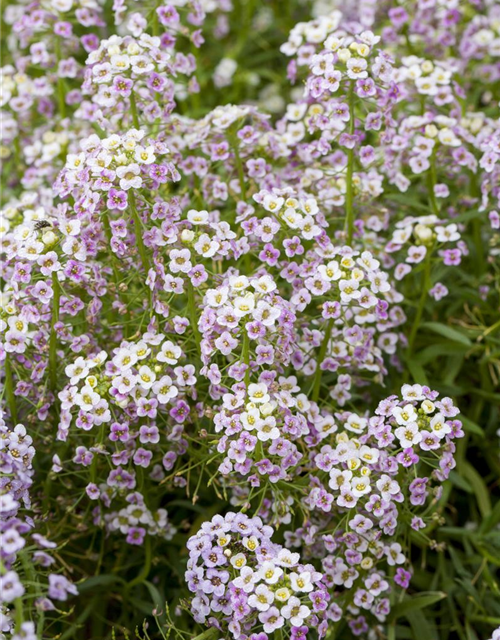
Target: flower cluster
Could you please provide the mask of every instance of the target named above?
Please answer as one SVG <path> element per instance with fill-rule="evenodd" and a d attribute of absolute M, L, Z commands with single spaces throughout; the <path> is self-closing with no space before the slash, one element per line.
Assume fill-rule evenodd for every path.
<path fill-rule="evenodd" d="M 447 590 L 455 571 L 480 594 L 494 592 L 489 564 L 498 520 L 494 504 L 497 460 L 488 450 L 484 480 L 474 468 L 496 425 L 500 236 L 500 124 L 497 98 L 500 13 L 493 0 L 462 7 L 428 0 L 398 6 L 390 0 L 347 3 L 341 14 L 329 1 L 269 3 L 192 0 L 140 3 L 129 0 L 37 0 L 7 6 L 0 156 L 4 165 L 0 228 L 0 363 L 0 632 L 13 639 L 112 637 L 116 629 L 154 639 L 177 633 L 209 640 L 326 637 L 410 637 L 404 612 L 431 570 L 436 589 Z M 457 582 L 434 627 L 468 635 L 458 608 L 471 611 L 474 625 L 499 616 L 498 607 L 469 602 Z M 271 55 L 279 33 L 290 33 L 280 50 L 288 59 L 286 80 Z M 435 558 L 455 537 L 463 547 L 454 556 Z M 457 395 L 466 414 L 461 420 L 451 396 Z M 477 512 L 484 518 L 481 527 L 472 527 Z M 467 527 L 467 536 L 455 536 L 458 527 Z"/>
<path fill-rule="evenodd" d="M 86 63 L 85 80 L 81 87 L 84 94 L 92 96 L 92 102 L 98 106 L 100 113 L 89 112 L 89 116 L 103 119 L 108 114 L 115 118 L 133 115 L 129 126 L 136 123 L 139 108 L 149 122 L 153 122 L 162 115 L 166 117 L 173 108 L 174 85 L 170 76 L 174 72 L 168 68 L 170 55 L 160 48 L 161 42 L 159 37 L 152 37 L 142 32 L 139 38 L 114 36 L 106 40 L 101 41 L 98 48 L 90 52 Z"/>
<path fill-rule="evenodd" d="M 186 579 L 189 588 L 195 595 L 191 602 L 192 613 L 198 622 L 212 621 L 222 631 L 226 629 L 236 639 L 263 630 L 258 636 L 261 640 L 271 637 L 273 633 L 282 628 L 291 634 L 293 638 L 306 637 L 309 629 L 315 629 L 321 638 L 325 635 L 327 627 L 324 615 L 329 599 L 321 574 L 310 564 L 300 564 L 300 555 L 271 542 L 272 528 L 264 524 L 260 518 L 229 512 L 224 517 L 216 516 L 209 522 L 204 523 L 199 532 L 188 540 L 189 558 Z"/>
<path fill-rule="evenodd" d="M 27 589 L 37 596 L 35 604 L 42 612 L 57 609 L 52 600 L 66 601 L 69 597 L 78 593 L 76 586 L 62 574 L 54 573 L 52 565 L 57 561 L 49 552 L 58 546 L 35 530 L 35 525 L 31 516 L 26 515 L 25 511 L 30 513 L 33 507 L 30 492 L 33 482 L 33 460 L 35 453 L 33 441 L 24 425 L 18 423 L 12 430 L 8 430 L 2 415 L 0 421 L 0 469 L 2 476 L 0 483 L 0 627 L 3 632 L 11 632 L 13 638 L 36 638 L 34 622 L 24 621 L 18 630 L 20 635 L 14 635 L 15 628 L 8 614 L 8 607 L 13 604 L 18 608 L 23 597 L 27 596 Z M 22 559 L 23 566 L 29 562 L 41 568 L 35 584 L 25 585 L 30 578 L 29 574 L 18 572 L 15 567 L 18 559 Z M 42 585 L 39 580 L 43 573 L 48 582 Z"/>

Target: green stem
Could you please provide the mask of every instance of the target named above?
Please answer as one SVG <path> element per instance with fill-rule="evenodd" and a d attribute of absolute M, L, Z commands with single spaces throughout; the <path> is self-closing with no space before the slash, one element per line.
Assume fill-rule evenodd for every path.
<path fill-rule="evenodd" d="M 22 624 L 24 620 L 23 613 L 23 606 L 21 597 L 19 597 L 14 600 L 15 612 L 15 623 L 16 633 L 21 631 Z"/>
<path fill-rule="evenodd" d="M 139 574 L 133 580 L 128 583 L 127 588 L 127 592 L 133 587 L 144 582 L 148 576 L 151 568 L 152 552 L 151 541 L 151 537 L 146 533 L 145 546 L 145 557 L 143 567 Z"/>
<path fill-rule="evenodd" d="M 212 627 L 200 634 L 194 637 L 192 640 L 208 640 L 214 636 L 219 635 L 220 633 L 216 627 Z"/>
<path fill-rule="evenodd" d="M 116 255 L 113 251 L 111 247 L 112 237 L 112 232 L 109 219 L 109 212 L 105 211 L 102 216 L 103 225 L 111 257 L 112 268 L 113 272 L 113 277 L 117 293 L 123 305 L 126 306 L 126 301 L 119 287 L 120 283 L 120 276 L 117 264 L 118 260 Z"/>
<path fill-rule="evenodd" d="M 195 300 L 194 288 L 192 283 L 188 278 L 187 285 L 188 303 L 188 307 L 191 324 L 197 348 L 198 355 L 201 353 L 201 335 L 199 331 L 198 324 L 198 316 L 196 307 Z"/>
<path fill-rule="evenodd" d="M 472 222 L 473 240 L 476 252 L 476 258 L 475 265 L 476 273 L 479 277 L 483 273 L 485 265 L 484 248 L 482 240 L 482 231 L 481 227 L 482 219 L 481 217 L 475 217 Z M 478 183 L 476 174 L 471 171 L 470 174 L 470 186 L 471 196 L 479 202 L 481 197 L 481 192 Z"/>
<path fill-rule="evenodd" d="M 4 370 L 5 368 L 5 380 L 4 384 L 5 388 L 5 392 L 13 425 L 16 425 L 18 420 L 17 413 L 17 409 L 16 400 L 14 392 L 14 387 L 12 371 L 12 367 L 9 354 L 6 354 L 5 363 Z"/>
<path fill-rule="evenodd" d="M 353 183 L 354 161 L 354 148 L 347 150 L 346 192 L 345 201 L 346 218 L 345 221 L 345 231 L 347 235 L 347 244 L 351 245 L 354 232 L 354 219 L 353 196 Z M 349 111 L 350 117 L 348 130 L 351 136 L 354 132 L 355 121 L 354 108 L 354 82 L 351 82 L 349 89 L 348 96 Z"/>
<path fill-rule="evenodd" d="M 246 366 L 244 380 L 247 390 L 250 383 L 250 343 L 248 334 L 246 330 L 247 329 L 243 329 L 243 334 L 242 357 L 243 362 Z"/>
<path fill-rule="evenodd" d="M 316 361 L 316 368 L 313 386 L 312 401 L 317 402 L 319 398 L 321 386 L 322 373 L 321 364 L 325 358 L 333 327 L 334 319 L 330 319 L 327 323 L 323 340 Z"/>
<path fill-rule="evenodd" d="M 235 140 L 232 145 L 234 154 L 236 167 L 237 169 L 240 187 L 242 198 L 246 200 L 246 186 L 244 173 L 242 161 L 239 152 L 239 148 L 237 140 Z"/>
<path fill-rule="evenodd" d="M 59 110 L 61 118 L 63 120 L 66 116 L 65 88 L 64 81 L 61 77 L 57 76 L 57 90 Z M 60 39 L 56 37 L 55 42 L 55 51 L 57 60 L 60 61 L 61 59 L 61 52 Z"/>
<path fill-rule="evenodd" d="M 435 158 L 435 149 L 432 153 L 430 160 L 430 167 L 427 174 L 428 191 L 430 204 L 432 210 L 435 215 L 439 215 L 440 209 L 435 195 L 434 188 L 437 183 L 436 169 Z"/>
<path fill-rule="evenodd" d="M 143 240 L 143 234 L 142 223 L 137 210 L 135 195 L 131 189 L 128 194 L 129 196 L 129 203 L 132 214 L 136 239 L 137 244 L 143 267 L 147 276 L 150 268 L 145 246 Z"/>
<path fill-rule="evenodd" d="M 136 104 L 134 92 L 132 91 L 130 95 L 130 107 L 134 126 L 136 129 L 140 129 L 140 124 L 138 115 L 137 104 Z"/>
<path fill-rule="evenodd" d="M 423 273 L 421 294 L 415 318 L 412 326 L 408 344 L 408 353 L 410 356 L 413 352 L 414 343 L 420 324 L 431 283 L 430 273 L 431 275 L 431 249 L 429 247 L 424 262 L 424 269 Z"/>
<path fill-rule="evenodd" d="M 57 385 L 58 368 L 57 347 L 57 334 L 55 326 L 59 320 L 60 300 L 61 290 L 59 281 L 56 273 L 54 273 L 52 280 L 53 295 L 52 304 L 51 330 L 49 342 L 49 377 L 50 387 L 53 392 L 55 392 Z"/>

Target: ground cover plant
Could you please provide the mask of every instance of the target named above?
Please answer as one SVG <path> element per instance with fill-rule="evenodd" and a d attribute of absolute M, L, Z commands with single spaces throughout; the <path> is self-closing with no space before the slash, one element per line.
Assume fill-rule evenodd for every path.
<path fill-rule="evenodd" d="M 2 15 L 2 139 L 0 359 L 0 636 L 7 639 L 276 640 L 351 639 L 500 640 L 500 386 L 500 4 L 492 0 L 444 0 L 334 2 L 329 0 L 37 0 L 6 3 Z"/>

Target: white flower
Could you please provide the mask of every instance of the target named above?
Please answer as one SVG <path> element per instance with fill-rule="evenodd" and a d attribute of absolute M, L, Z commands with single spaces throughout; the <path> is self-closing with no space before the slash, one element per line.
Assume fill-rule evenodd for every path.
<path fill-rule="evenodd" d="M 366 419 L 362 418 L 355 414 L 351 414 L 348 418 L 346 423 L 343 425 L 346 429 L 357 434 L 361 433 L 365 430 L 368 423 Z"/>
<path fill-rule="evenodd" d="M 265 383 L 251 383 L 248 387 L 248 392 L 249 401 L 258 404 L 263 404 L 269 402 L 270 398 L 267 387 Z"/>
<path fill-rule="evenodd" d="M 260 441 L 274 440 L 280 437 L 280 432 L 276 425 L 276 421 L 271 415 L 263 420 L 260 421 L 256 426 L 257 432 L 257 436 Z"/>
<path fill-rule="evenodd" d="M 248 605 L 261 611 L 267 611 L 270 607 L 274 600 L 274 593 L 270 590 L 268 586 L 264 584 L 259 584 L 255 590 L 255 592 L 249 597 L 248 601 Z"/>
<path fill-rule="evenodd" d="M 415 422 L 410 422 L 400 427 L 395 430 L 395 436 L 399 439 L 400 443 L 403 448 L 409 448 L 418 443 L 422 440 L 422 436 Z"/>
<path fill-rule="evenodd" d="M 436 226 L 435 230 L 436 232 L 438 242 L 451 242 L 458 241 L 461 237 L 456 224 L 453 223 L 446 226 Z"/>
<path fill-rule="evenodd" d="M 249 287 L 250 283 L 247 277 L 243 275 L 237 276 L 231 276 L 229 279 L 229 284 L 230 288 L 234 291 L 243 291 Z"/>
<path fill-rule="evenodd" d="M 303 624 L 304 620 L 308 618 L 311 612 L 309 608 L 301 603 L 298 597 L 292 596 L 288 601 L 288 603 L 281 609 L 281 613 L 285 619 L 289 620 L 292 625 L 296 627 L 300 627 Z"/>
<path fill-rule="evenodd" d="M 258 572 L 259 579 L 263 580 L 268 584 L 276 584 L 280 578 L 283 574 L 283 570 L 279 567 L 278 567 L 272 562 L 268 561 L 264 562 Z"/>
<path fill-rule="evenodd" d="M 397 423 L 400 425 L 404 425 L 410 422 L 415 422 L 418 416 L 413 405 L 407 403 L 403 408 L 399 407 L 394 407 L 392 410 L 392 414 L 396 419 Z"/>
<path fill-rule="evenodd" d="M 311 573 L 308 571 L 304 571 L 299 574 L 295 572 L 290 572 L 289 577 L 291 582 L 291 586 L 294 592 L 298 591 L 307 593 L 313 590 L 314 587 L 311 581 Z"/>
<path fill-rule="evenodd" d="M 461 142 L 452 130 L 448 128 L 444 128 L 439 131 L 438 138 L 442 144 L 447 146 L 456 147 L 460 146 Z"/>
<path fill-rule="evenodd" d="M 192 209 L 188 211 L 187 216 L 188 221 L 195 225 L 207 224 L 209 217 L 208 211 L 204 210 L 199 211 Z"/>
<path fill-rule="evenodd" d="M 241 569 L 240 576 L 234 579 L 233 582 L 234 586 L 241 589 L 246 593 L 249 593 L 253 591 L 255 583 L 259 580 L 259 576 L 258 572 L 254 572 L 249 566 L 245 566 Z"/>
<path fill-rule="evenodd" d="M 207 302 L 208 306 L 213 307 L 219 307 L 223 305 L 227 302 L 229 295 L 229 287 L 222 287 L 218 289 L 209 289 L 206 293 Z"/>
<path fill-rule="evenodd" d="M 140 169 L 139 165 L 133 163 L 127 166 L 118 167 L 116 171 L 117 175 L 120 179 L 119 185 L 122 189 L 127 190 L 131 188 L 138 189 L 142 186 L 142 179 L 139 174 L 140 174 Z"/>
<path fill-rule="evenodd" d="M 359 282 L 353 278 L 349 280 L 342 280 L 339 282 L 340 296 L 342 302 L 347 303 L 354 299 L 358 299 L 361 294 L 359 290 Z"/>
<path fill-rule="evenodd" d="M 419 93 L 423 95 L 436 95 L 438 91 L 437 83 L 433 77 L 429 76 L 421 76 L 415 80 L 415 84 Z"/>
<path fill-rule="evenodd" d="M 217 252 L 220 246 L 219 242 L 211 237 L 205 233 L 200 236 L 197 242 L 194 246 L 196 252 L 206 258 L 213 257 Z"/>
<path fill-rule="evenodd" d="M 354 496 L 359 497 L 363 495 L 371 493 L 371 487 L 369 477 L 365 476 L 360 476 L 362 477 L 357 477 L 352 479 L 351 486 L 351 490 Z"/>
<path fill-rule="evenodd" d="M 275 559 L 275 563 L 281 566 L 286 567 L 293 567 L 297 565 L 300 559 L 300 555 L 297 553 L 293 553 L 286 549 L 281 549 L 278 554 L 277 558 Z"/>
<path fill-rule="evenodd" d="M 275 591 L 275 599 L 279 602 L 285 603 L 291 596 L 291 593 L 289 589 L 285 587 L 281 587 Z"/>
<path fill-rule="evenodd" d="M 246 566 L 247 561 L 246 556 L 242 553 L 237 553 L 230 558 L 230 562 L 233 567 L 237 569 L 241 569 Z"/>
<path fill-rule="evenodd" d="M 307 104 L 288 104 L 286 112 L 286 118 L 290 121 L 297 121 L 302 119 L 306 112 L 307 108 Z"/>
<path fill-rule="evenodd" d="M 277 286 L 272 277 L 268 275 L 264 275 L 257 279 L 252 281 L 252 286 L 256 291 L 264 294 L 269 293 L 276 290 Z"/>
<path fill-rule="evenodd" d="M 350 58 L 347 62 L 347 74 L 349 78 L 354 79 L 363 79 L 368 77 L 367 66 L 367 61 L 363 58 Z"/>
<path fill-rule="evenodd" d="M 422 403 L 420 408 L 427 414 L 431 414 L 435 409 L 435 407 L 434 403 L 429 400 L 424 400 Z"/>
<path fill-rule="evenodd" d="M 277 213 L 282 207 L 284 203 L 284 197 L 277 197 L 271 194 L 269 194 L 264 197 L 262 205 L 268 211 Z"/>
<path fill-rule="evenodd" d="M 407 384 L 404 384 L 401 390 L 402 396 L 404 400 L 411 401 L 415 400 L 418 401 L 426 399 L 422 391 L 422 386 L 418 384 L 411 385 Z"/>
<path fill-rule="evenodd" d="M 400 492 L 400 488 L 398 482 L 386 474 L 383 474 L 381 478 L 376 482 L 376 487 L 381 493 L 382 499 L 390 501 L 392 496 L 397 494 Z"/>
<path fill-rule="evenodd" d="M 135 148 L 134 157 L 138 163 L 147 165 L 151 164 L 155 161 L 154 148 L 153 146 L 143 147 L 139 145 Z"/>
<path fill-rule="evenodd" d="M 248 292 L 244 296 L 238 297 L 233 301 L 234 312 L 237 317 L 241 318 L 251 313 L 255 307 L 255 298 L 252 293 Z"/>
<path fill-rule="evenodd" d="M 247 431 L 251 431 L 257 428 L 260 424 L 262 422 L 259 409 L 255 408 L 250 408 L 250 409 L 240 414 L 240 419 L 244 427 Z"/>
<path fill-rule="evenodd" d="M 68 377 L 70 377 L 70 381 L 71 385 L 76 385 L 78 381 L 86 377 L 89 371 L 89 368 L 84 358 L 78 357 L 73 364 L 69 365 L 65 368 L 65 372 Z"/>
<path fill-rule="evenodd" d="M 396 564 L 403 564 L 405 561 L 405 557 L 402 553 L 402 546 L 398 543 L 394 543 L 387 547 L 386 546 L 385 552 L 387 556 L 387 562 L 389 566 L 393 566 Z"/>
<path fill-rule="evenodd" d="M 172 342 L 168 340 L 163 342 L 161 346 L 161 350 L 156 357 L 157 361 L 172 365 L 177 363 L 182 354 L 181 348 Z"/>
<path fill-rule="evenodd" d="M 342 271 L 340 270 L 338 262 L 334 260 L 335 261 L 331 261 L 326 265 L 321 265 L 318 267 L 318 271 L 323 279 L 327 281 L 332 281 L 339 280 L 342 276 Z"/>
<path fill-rule="evenodd" d="M 113 364 L 122 372 L 127 370 L 133 366 L 138 360 L 137 355 L 130 350 L 126 348 L 120 348 L 117 353 L 112 360 Z"/>
<path fill-rule="evenodd" d="M 378 269 L 380 265 L 380 263 L 378 260 L 374 259 L 371 253 L 365 250 L 357 260 L 357 263 L 369 271 L 374 271 Z"/>
<path fill-rule="evenodd" d="M 177 387 L 172 384 L 172 379 L 167 375 L 159 379 L 153 386 L 153 392 L 156 394 L 158 402 L 161 404 L 167 404 L 169 400 L 177 396 L 178 395 L 178 391 Z"/>
<path fill-rule="evenodd" d="M 89 386 L 85 385 L 75 397 L 75 402 L 83 411 L 90 412 L 99 402 L 102 398 Z"/>
<path fill-rule="evenodd" d="M 441 439 L 451 432 L 451 427 L 445 423 L 444 417 L 441 413 L 437 413 L 430 421 L 430 429 Z"/>
<path fill-rule="evenodd" d="M 148 366 L 144 365 L 139 368 L 138 374 L 138 382 L 141 387 L 145 389 L 150 389 L 153 385 L 156 380 L 156 374 Z"/>

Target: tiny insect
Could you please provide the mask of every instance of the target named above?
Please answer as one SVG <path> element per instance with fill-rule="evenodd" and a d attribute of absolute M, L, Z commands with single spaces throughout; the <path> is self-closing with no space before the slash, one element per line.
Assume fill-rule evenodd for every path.
<path fill-rule="evenodd" d="M 34 226 L 35 231 L 38 231 L 48 227 L 52 227 L 51 223 L 45 220 L 39 220 L 41 221 L 37 221 Z"/>

